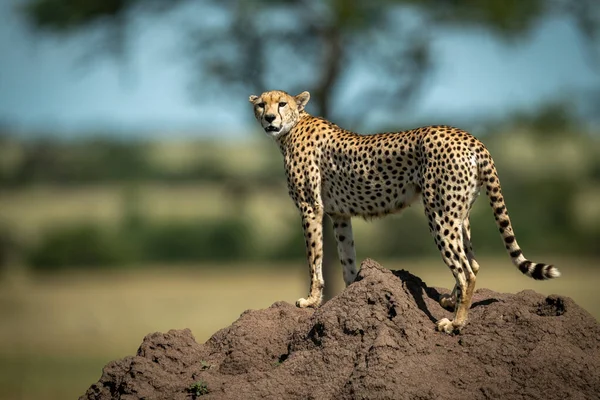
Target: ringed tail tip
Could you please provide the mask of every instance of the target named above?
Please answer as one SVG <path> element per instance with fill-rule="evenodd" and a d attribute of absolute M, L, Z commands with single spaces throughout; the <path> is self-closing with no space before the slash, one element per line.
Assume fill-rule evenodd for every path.
<path fill-rule="evenodd" d="M 561 276 L 561 272 L 555 267 L 553 266 L 549 266 L 551 267 L 549 271 L 548 270 L 549 275 L 549 278 L 556 278 Z"/>
<path fill-rule="evenodd" d="M 561 276 L 560 272 L 555 266 L 541 263 L 534 263 L 528 260 L 525 260 L 518 265 L 520 271 L 524 274 L 534 279 L 539 280 L 544 280 L 556 278 Z"/>

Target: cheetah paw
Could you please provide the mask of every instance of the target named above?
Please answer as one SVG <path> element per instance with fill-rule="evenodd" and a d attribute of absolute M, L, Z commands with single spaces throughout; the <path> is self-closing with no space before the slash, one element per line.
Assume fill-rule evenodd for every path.
<path fill-rule="evenodd" d="M 461 330 L 459 329 L 463 326 L 459 326 L 455 325 L 454 321 L 452 321 L 446 318 L 443 318 L 436 322 L 436 329 L 441 332 L 447 333 L 448 334 L 457 333 Z"/>
<path fill-rule="evenodd" d="M 300 308 L 315 307 L 315 308 L 319 306 L 320 304 L 320 299 L 318 298 L 310 297 L 306 299 L 305 298 L 301 298 L 296 301 L 296 306 Z"/>

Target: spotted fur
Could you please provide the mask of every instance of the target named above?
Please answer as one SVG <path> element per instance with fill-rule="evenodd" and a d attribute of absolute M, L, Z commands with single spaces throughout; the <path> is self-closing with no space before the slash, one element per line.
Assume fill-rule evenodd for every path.
<path fill-rule="evenodd" d="M 549 279 L 561 275 L 554 266 L 532 262 L 526 259 L 517 243 L 507 211 L 494 162 L 485 146 L 477 139 L 463 130 L 446 126 L 429 126 L 402 132 L 361 135 L 343 129 L 324 119 L 309 115 L 304 109 L 310 97 L 308 92 L 293 96 L 281 91 L 268 91 L 259 96 L 250 96 L 256 117 L 267 134 L 275 140 L 283 155 L 289 193 L 301 213 L 311 279 L 309 297 L 297 300 L 298 307 L 315 307 L 321 304 L 324 283 L 322 275 L 322 218 L 326 213 L 332 220 L 341 264 L 346 285 L 354 281 L 357 273 L 356 257 L 350 217 L 374 218 L 400 212 L 421 197 L 423 203 L 430 231 L 445 263 L 453 273 L 456 283 L 452 294 L 441 297 L 442 306 L 456 309 L 453 321 L 444 318 L 436 323 L 438 330 L 449 333 L 460 330 L 466 322 L 479 266 L 474 257 L 470 239 L 469 213 L 481 187 L 485 187 L 500 232 L 512 261 L 522 273 L 535 279 Z"/>

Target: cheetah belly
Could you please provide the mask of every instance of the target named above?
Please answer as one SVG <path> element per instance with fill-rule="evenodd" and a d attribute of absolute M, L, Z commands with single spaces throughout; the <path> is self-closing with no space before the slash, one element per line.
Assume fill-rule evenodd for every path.
<path fill-rule="evenodd" d="M 359 216 L 367 218 L 379 217 L 392 213 L 397 213 L 409 206 L 418 198 L 420 191 L 416 184 L 373 175 L 370 179 L 348 168 L 341 168 L 322 177 L 322 195 L 325 212 L 330 215 Z"/>

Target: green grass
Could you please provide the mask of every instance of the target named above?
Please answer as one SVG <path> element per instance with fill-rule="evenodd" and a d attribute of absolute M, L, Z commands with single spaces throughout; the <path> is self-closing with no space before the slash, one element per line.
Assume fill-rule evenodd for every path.
<path fill-rule="evenodd" d="M 222 218 L 230 214 L 230 209 L 238 207 L 235 198 L 224 185 L 210 184 L 186 184 L 140 183 L 135 186 L 135 190 L 123 184 L 110 183 L 101 185 L 89 185 L 69 187 L 60 187 L 49 185 L 39 185 L 17 190 L 0 191 L 0 227 L 10 231 L 21 241 L 28 244 L 35 240 L 44 230 L 60 225 L 76 224 L 84 222 L 98 224 L 102 226 L 114 226 L 122 221 L 126 202 L 133 190 L 136 197 L 135 209 L 150 220 L 192 220 L 196 218 Z M 250 219 L 256 223 L 258 229 L 263 229 L 275 236 L 281 234 L 282 220 L 297 216 L 297 211 L 289 198 L 284 183 L 279 188 L 263 188 L 248 194 L 244 204 L 245 210 Z M 269 204 L 269 214 L 265 217 L 265 204 Z"/>
<path fill-rule="evenodd" d="M 226 272 L 220 271 L 218 266 L 203 266 L 208 269 L 178 268 L 170 266 L 156 266 L 148 270 L 115 271 L 92 273 L 65 273 L 46 277 L 22 275 L 7 276 L 0 284 L 0 398 L 15 399 L 57 399 L 76 398 L 101 377 L 101 368 L 110 360 L 134 354 L 145 335 L 152 332 L 174 329 L 190 328 L 199 342 L 203 342 L 219 329 L 231 324 L 247 308 L 266 308 L 277 300 L 295 301 L 304 291 L 304 269 L 300 266 L 283 266 L 281 271 L 265 271 L 254 265 L 240 265 L 235 267 L 227 266 Z"/>
<path fill-rule="evenodd" d="M 202 269 L 175 267 L 167 265 L 120 271 L 65 273 L 45 277 L 20 274 L 5 276 L 0 285 L 0 397 L 10 399 L 55 399 L 76 398 L 101 376 L 101 368 L 110 360 L 134 354 L 146 333 L 177 328 L 190 328 L 200 344 L 219 329 L 231 324 L 244 310 L 266 308 L 279 299 L 292 303 L 299 297 L 306 295 L 308 275 L 303 262 L 275 267 L 249 264 L 229 265 L 205 265 Z M 600 320 L 600 296 L 597 291 L 600 275 L 596 260 L 544 258 L 536 261 L 555 262 L 564 274 L 559 280 L 537 282 L 522 276 L 505 256 L 497 259 L 481 258 L 477 286 L 508 292 L 515 292 L 529 288 L 547 294 L 555 293 L 571 297 Z M 451 287 L 453 278 L 440 259 L 417 259 L 412 261 L 387 261 L 382 264 L 393 269 L 406 269 L 419 276 L 432 286 Z M 342 281 L 340 276 L 334 284 L 341 290 Z"/>
<path fill-rule="evenodd" d="M 194 398 L 197 397 L 207 394 L 210 392 L 206 382 L 202 381 L 198 381 L 194 383 L 193 383 L 188 390 Z"/>
<path fill-rule="evenodd" d="M 99 378 L 101 374 L 101 367 L 109 361 L 110 357 L 100 358 L 88 358 L 81 356 L 62 357 L 58 356 L 40 356 L 30 355 L 22 356 L 14 355 L 12 356 L 0 356 L 0 398 L 14 400 L 37 399 L 73 399 L 83 394 L 89 385 Z"/>

